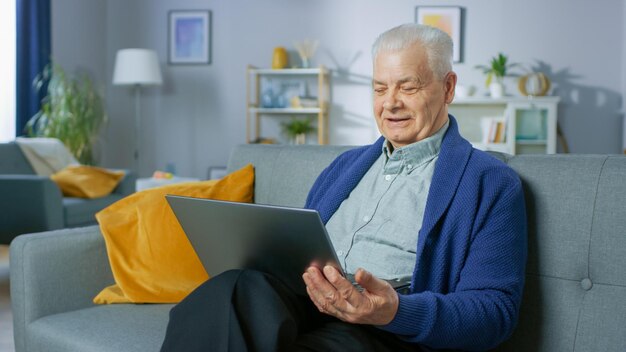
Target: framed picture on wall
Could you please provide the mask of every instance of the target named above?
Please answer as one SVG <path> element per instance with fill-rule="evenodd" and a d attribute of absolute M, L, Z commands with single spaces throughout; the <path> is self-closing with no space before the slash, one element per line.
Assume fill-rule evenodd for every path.
<path fill-rule="evenodd" d="M 453 39 L 453 60 L 456 64 L 462 62 L 463 42 L 462 44 L 463 8 L 456 6 L 418 6 L 416 9 L 416 23 L 432 26 L 440 29 L 447 33 Z"/>
<path fill-rule="evenodd" d="M 211 12 L 208 10 L 171 10 L 168 15 L 168 60 L 169 64 L 211 64 Z"/>

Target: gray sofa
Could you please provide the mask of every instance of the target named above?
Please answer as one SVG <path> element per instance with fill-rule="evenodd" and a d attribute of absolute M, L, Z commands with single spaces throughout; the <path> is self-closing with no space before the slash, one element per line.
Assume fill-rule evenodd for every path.
<path fill-rule="evenodd" d="M 500 347 L 500 351 L 626 351 L 626 199 L 626 157 L 593 155 L 509 156 L 496 154 L 519 173 L 525 189 L 529 218 L 529 259 L 527 267 L 527 281 L 518 328 L 510 340 Z M 19 236 L 11 246 L 11 289 L 16 349 L 22 351 L 158 351 L 163 338 L 171 305 L 157 304 L 96 306 L 91 303 L 92 298 L 105 286 L 113 283 L 103 240 L 98 227 L 90 227 Z M 256 167 L 255 202 L 302 207 L 309 188 L 320 171 L 346 147 L 286 146 L 247 145 L 238 147 L 231 156 L 228 169 L 233 171 L 251 161 Z"/>
<path fill-rule="evenodd" d="M 0 212 L 0 244 L 9 244 L 14 237 L 20 234 L 46 231 L 71 227 L 78 227 L 96 224 L 95 213 L 116 201 L 135 191 L 135 183 L 136 177 L 133 172 L 126 170 L 126 174 L 120 183 L 110 195 L 94 199 L 85 199 L 70 197 L 64 197 L 57 186 L 49 177 L 37 176 L 18 145 L 14 142 L 0 144 Z"/>

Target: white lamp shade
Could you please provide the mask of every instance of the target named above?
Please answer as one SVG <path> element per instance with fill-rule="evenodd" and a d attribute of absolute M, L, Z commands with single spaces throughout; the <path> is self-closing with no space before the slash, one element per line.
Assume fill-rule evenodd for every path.
<path fill-rule="evenodd" d="M 113 84 L 118 85 L 162 85 L 162 78 L 156 52 L 152 50 L 144 49 L 130 48 L 117 51 L 113 77 Z"/>

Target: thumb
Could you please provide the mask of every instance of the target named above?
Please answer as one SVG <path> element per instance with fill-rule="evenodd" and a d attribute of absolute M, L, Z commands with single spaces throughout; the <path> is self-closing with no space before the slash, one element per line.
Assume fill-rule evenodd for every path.
<path fill-rule="evenodd" d="M 361 268 L 359 268 L 355 274 L 355 281 L 362 287 L 368 291 L 374 293 L 383 292 L 388 290 L 388 283 L 381 279 L 377 278 L 369 272 Z"/>

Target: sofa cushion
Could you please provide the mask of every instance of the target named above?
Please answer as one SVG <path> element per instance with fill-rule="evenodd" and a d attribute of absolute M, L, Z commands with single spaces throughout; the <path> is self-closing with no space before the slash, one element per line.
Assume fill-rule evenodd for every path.
<path fill-rule="evenodd" d="M 89 198 L 90 199 L 99 198 L 110 194 L 116 187 L 125 174 L 123 171 L 111 171 L 103 168 L 86 165 L 71 165 L 50 176 L 53 181 L 59 186 L 64 196 L 71 197 Z"/>
<path fill-rule="evenodd" d="M 70 165 L 76 165 L 80 164 L 60 139 L 47 137 L 17 137 L 15 141 L 20 148 L 25 157 L 37 175 L 44 176 L 49 176 L 57 172 Z"/>
<path fill-rule="evenodd" d="M 39 319 L 29 325 L 26 342 L 26 350 L 55 352 L 59 351 L 90 351 L 131 352 L 158 351 L 163 340 L 169 318 L 169 312 L 173 305 L 164 304 L 156 305 L 144 305 L 125 304 L 121 305 L 111 305 L 94 307 L 47 316 Z"/>
<path fill-rule="evenodd" d="M 104 197 L 93 199 L 89 199 L 69 197 L 64 197 L 63 200 L 65 227 L 76 227 L 96 224 L 95 213 L 123 198 L 123 196 L 114 193 Z"/>

